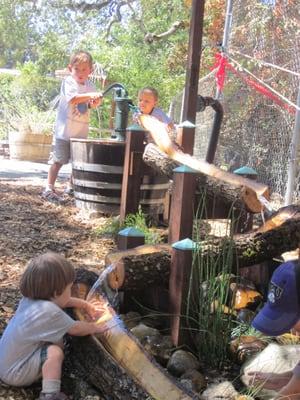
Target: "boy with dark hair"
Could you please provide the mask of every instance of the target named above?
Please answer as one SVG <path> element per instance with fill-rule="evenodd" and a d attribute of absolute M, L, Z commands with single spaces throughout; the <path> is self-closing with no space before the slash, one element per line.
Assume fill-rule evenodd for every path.
<path fill-rule="evenodd" d="M 42 376 L 42 391 L 38 400 L 64 400 L 68 399 L 64 393 L 60 392 L 62 363 L 64 358 L 63 345 L 63 337 L 66 333 L 76 336 L 82 336 L 104 332 L 105 326 L 94 322 L 75 321 L 62 310 L 67 307 L 76 307 L 84 309 L 92 318 L 99 312 L 93 305 L 82 299 L 71 297 L 71 287 L 76 276 L 72 264 L 61 255 L 54 253 L 46 253 L 35 258 L 30 261 L 21 279 L 20 288 L 23 297 L 14 316 L 9 322 L 0 340 L 0 378 L 4 383 L 14 386 L 29 386 Z"/>

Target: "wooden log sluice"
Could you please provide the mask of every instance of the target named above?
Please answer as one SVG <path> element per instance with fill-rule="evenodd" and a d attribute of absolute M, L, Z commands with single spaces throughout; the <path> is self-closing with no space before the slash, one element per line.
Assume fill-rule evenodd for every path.
<path fill-rule="evenodd" d="M 202 256 L 217 260 L 219 259 L 222 252 L 227 252 L 232 251 L 233 271 L 239 267 L 244 267 L 249 266 L 270 260 L 275 257 L 279 257 L 284 252 L 294 250 L 298 248 L 300 241 L 300 206 L 288 206 L 280 209 L 261 227 L 251 232 L 233 236 L 233 238 L 212 238 L 207 241 L 203 241 L 199 250 Z M 112 289 L 118 289 L 125 288 L 128 290 L 142 290 L 150 284 L 162 284 L 167 283 L 169 279 L 171 256 L 171 247 L 167 245 L 157 245 L 153 246 L 145 245 L 129 250 L 108 254 L 105 261 L 107 265 L 112 265 L 115 267 L 108 276 L 108 283 Z"/>
<path fill-rule="evenodd" d="M 269 191 L 267 186 L 252 180 L 224 171 L 217 167 L 203 160 L 198 160 L 188 154 L 183 153 L 171 140 L 167 131 L 166 125 L 159 121 L 155 118 L 148 115 L 143 114 L 139 116 L 139 118 L 141 124 L 146 130 L 150 132 L 153 139 L 160 151 L 165 153 L 171 160 L 189 167 L 201 174 L 209 177 L 212 181 L 216 180 L 226 184 L 234 189 L 238 192 L 236 198 L 241 199 L 249 211 L 254 212 L 260 212 L 263 208 L 260 198 L 261 196 L 268 200 L 269 198 Z"/>
<path fill-rule="evenodd" d="M 87 378 L 90 382 L 108 396 L 107 399 L 114 400 L 148 400 L 152 398 L 158 400 L 195 400 L 199 397 L 185 389 L 154 360 L 143 348 L 130 332 L 125 328 L 112 307 L 108 304 L 107 300 L 98 293 L 95 293 L 90 300 L 95 306 L 106 310 L 96 323 L 105 323 L 108 329 L 101 334 L 84 337 L 72 337 L 73 346 L 76 350 L 76 357 L 85 369 Z M 73 286 L 73 295 L 82 298 L 86 298 L 89 288 L 86 284 L 78 283 Z M 89 320 L 89 317 L 77 308 L 74 312 L 78 320 Z"/>
<path fill-rule="evenodd" d="M 245 210 L 245 204 L 243 200 L 243 188 L 234 186 L 230 184 L 208 176 L 202 174 L 197 177 L 197 182 L 196 193 L 204 193 L 208 200 L 211 199 L 220 198 L 229 209 L 233 204 L 236 209 Z M 145 148 L 143 156 L 143 161 L 153 169 L 160 173 L 161 173 L 172 179 L 173 175 L 173 170 L 181 164 L 167 156 L 167 154 L 163 152 L 153 143 L 149 143 Z"/>

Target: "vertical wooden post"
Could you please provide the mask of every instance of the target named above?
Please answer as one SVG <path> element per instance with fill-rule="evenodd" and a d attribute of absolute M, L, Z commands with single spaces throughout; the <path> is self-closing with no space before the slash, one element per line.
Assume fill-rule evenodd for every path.
<path fill-rule="evenodd" d="M 195 129 L 195 125 L 192 123 L 188 121 L 184 121 L 178 126 L 177 130 L 177 134 L 176 141 L 181 145 L 184 150 L 184 152 L 189 154 L 192 155 L 193 153 L 194 143 Z"/>
<path fill-rule="evenodd" d="M 193 0 L 192 3 L 190 28 L 189 39 L 188 61 L 187 65 L 185 89 L 183 105 L 183 112 L 182 119 L 183 121 L 187 120 L 194 124 L 196 119 L 196 113 L 198 89 L 199 74 L 202 43 L 203 22 L 204 16 L 204 10 L 205 0 Z M 186 153 L 189 149 L 193 148 L 195 127 L 192 133 L 183 129 L 183 137 L 187 135 L 189 138 L 183 138 L 183 142 L 187 146 L 187 151 L 182 143 L 182 147 Z"/>
<path fill-rule="evenodd" d="M 192 252 L 196 245 L 191 239 L 185 239 L 184 240 L 177 242 L 172 245 L 172 249 L 170 273 L 169 286 L 169 299 L 171 319 L 170 324 L 172 341 L 175 346 L 183 344 L 187 344 L 190 340 L 187 329 L 189 325 L 187 317 L 187 304 L 190 280 L 190 276 L 192 271 L 192 264 L 193 256 Z"/>
<path fill-rule="evenodd" d="M 192 237 L 192 233 L 194 210 L 196 183 L 197 172 L 190 168 L 185 166 L 181 166 L 174 169 L 174 179 L 170 214 L 169 229 L 169 243 L 171 244 L 187 237 Z"/>
<path fill-rule="evenodd" d="M 137 246 L 144 245 L 145 243 L 145 237 L 144 233 L 137 229 L 133 227 L 128 227 L 118 232 L 117 239 L 117 246 L 119 250 L 125 250 L 137 247 Z"/>
<path fill-rule="evenodd" d="M 138 125 L 133 125 L 128 128 L 126 132 L 126 138 L 125 155 L 123 173 L 122 187 L 120 211 L 120 220 L 123 222 L 127 214 L 131 213 L 135 214 L 138 210 L 140 195 L 140 189 L 142 174 L 143 174 L 142 167 L 143 163 L 142 156 L 144 148 L 144 140 L 145 130 Z"/>

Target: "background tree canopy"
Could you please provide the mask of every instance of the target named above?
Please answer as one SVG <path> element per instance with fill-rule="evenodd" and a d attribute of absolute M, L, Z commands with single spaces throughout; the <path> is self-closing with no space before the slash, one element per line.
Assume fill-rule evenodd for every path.
<path fill-rule="evenodd" d="M 1 67 L 15 67 L 20 68 L 30 61 L 35 65 L 35 71 L 41 75 L 54 74 L 54 70 L 63 68 L 67 65 L 70 53 L 79 48 L 90 50 L 97 61 L 107 70 L 109 81 L 121 81 L 133 96 L 142 85 L 155 85 L 162 94 L 162 102 L 166 104 L 172 95 L 184 84 L 186 51 L 188 38 L 189 12 L 190 6 L 179 0 L 160 2 L 155 0 L 101 1 L 45 1 L 3 0 L 0 6 Z M 151 36 L 168 31 L 175 21 L 181 22 L 179 28 L 163 39 L 156 39 Z"/>

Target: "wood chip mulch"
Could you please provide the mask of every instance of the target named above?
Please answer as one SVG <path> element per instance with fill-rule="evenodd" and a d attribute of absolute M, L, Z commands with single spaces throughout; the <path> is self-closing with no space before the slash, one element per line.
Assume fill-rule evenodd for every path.
<path fill-rule="evenodd" d="M 20 293 L 18 287 L 20 277 L 29 260 L 38 254 L 48 251 L 54 251 L 65 255 L 76 266 L 90 269 L 99 274 L 103 269 L 105 255 L 114 248 L 115 244 L 111 238 L 95 236 L 95 228 L 99 227 L 108 220 L 104 217 L 92 220 L 86 218 L 75 207 L 72 200 L 64 205 L 56 205 L 43 200 L 40 195 L 42 189 L 33 183 L 13 180 L 0 182 L 0 219 L 1 223 L 0 236 L 0 337 L 9 319 L 12 317 L 20 298 Z M 41 387 L 39 382 L 29 388 L 12 388 L 0 383 L 0 399 L 19 400 L 31 400 L 37 398 Z M 83 393 L 82 389 L 75 391 L 76 373 L 70 371 L 68 376 L 63 381 L 67 392 L 71 399 L 87 399 L 94 400 L 101 399 L 100 395 L 90 388 Z"/>

